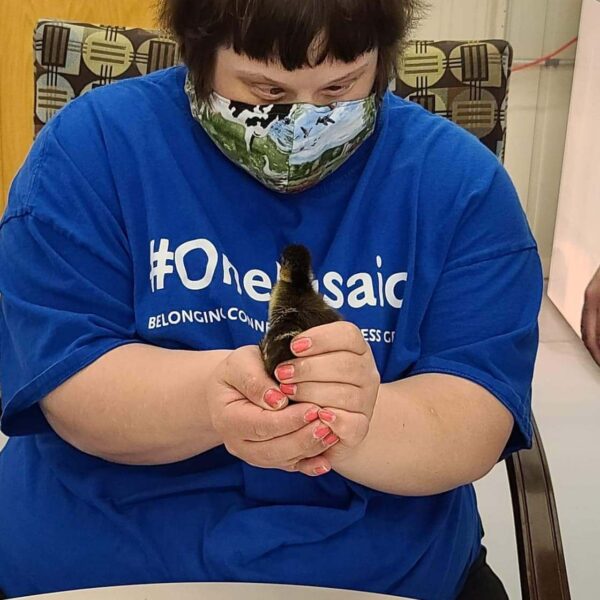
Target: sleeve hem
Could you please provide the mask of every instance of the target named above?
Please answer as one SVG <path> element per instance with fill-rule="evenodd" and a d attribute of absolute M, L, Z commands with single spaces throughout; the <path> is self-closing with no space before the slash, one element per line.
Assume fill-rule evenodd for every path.
<path fill-rule="evenodd" d="M 39 405 L 40 401 L 52 391 L 78 372 L 92 363 L 108 352 L 122 346 L 134 343 L 141 343 L 136 339 L 128 339 L 126 340 L 110 340 L 95 348 L 91 351 L 87 348 L 79 349 L 47 369 L 15 393 L 4 405 L 1 421 L 1 431 L 8 436 L 18 436 L 49 432 L 51 429 Z"/>
<path fill-rule="evenodd" d="M 537 243 L 532 239 L 529 244 L 517 243 L 507 246 L 498 247 L 490 249 L 486 249 L 476 254 L 466 257 L 454 260 L 447 264 L 445 268 L 445 272 L 449 272 L 476 265 L 484 262 L 501 258 L 514 254 L 531 251 L 537 251 Z"/>
<path fill-rule="evenodd" d="M 519 450 L 531 447 L 532 439 L 532 426 L 530 416 L 530 408 L 510 387 L 486 373 L 461 363 L 437 358 L 429 358 L 422 361 L 418 368 L 409 372 L 407 377 L 430 373 L 437 373 L 451 375 L 470 380 L 484 388 L 498 399 L 512 414 L 515 422 L 515 427 L 507 446 L 502 455 L 502 459 Z"/>

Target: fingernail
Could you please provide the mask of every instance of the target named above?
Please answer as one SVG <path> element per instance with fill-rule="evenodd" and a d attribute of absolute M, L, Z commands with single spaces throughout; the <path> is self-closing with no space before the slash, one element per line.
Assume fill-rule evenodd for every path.
<path fill-rule="evenodd" d="M 317 475 L 323 475 L 329 472 L 330 470 L 329 468 L 322 466 L 314 469 L 314 473 Z"/>
<path fill-rule="evenodd" d="M 291 365 L 286 365 L 281 367 L 277 368 L 276 373 L 277 378 L 281 381 L 281 380 L 285 380 L 293 378 L 294 373 L 294 367 Z"/>
<path fill-rule="evenodd" d="M 279 390 L 271 389 L 266 392 L 265 397 L 265 402 L 273 408 L 277 408 L 281 404 L 285 397 Z"/>
<path fill-rule="evenodd" d="M 324 421 L 331 423 L 335 422 L 337 416 L 328 410 L 320 410 L 319 413 L 319 417 Z"/>
<path fill-rule="evenodd" d="M 318 409 L 315 408 L 310 410 L 305 414 L 305 418 L 304 416 L 306 422 L 309 423 L 316 421 L 319 417 L 319 413 Z"/>
<path fill-rule="evenodd" d="M 339 441 L 339 439 L 335 434 L 331 433 L 331 434 L 324 438 L 323 441 L 327 446 L 333 445 Z"/>
<path fill-rule="evenodd" d="M 331 430 L 328 426 L 321 425 L 315 429 L 314 434 L 315 439 L 321 439 L 328 435 L 329 434 L 331 434 Z"/>
<path fill-rule="evenodd" d="M 287 396 L 291 396 L 295 395 L 297 391 L 297 387 L 296 385 L 288 384 L 281 384 L 280 387 L 281 391 Z"/>
<path fill-rule="evenodd" d="M 291 344 L 292 351 L 296 353 L 300 353 L 304 352 L 309 349 L 312 345 L 312 340 L 308 338 L 300 338 Z"/>

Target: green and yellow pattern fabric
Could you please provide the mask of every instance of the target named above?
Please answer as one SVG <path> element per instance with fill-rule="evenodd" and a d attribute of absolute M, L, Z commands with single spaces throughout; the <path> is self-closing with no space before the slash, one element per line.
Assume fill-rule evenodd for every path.
<path fill-rule="evenodd" d="M 93 89 L 119 80 L 142 75 L 177 64 L 181 61 L 177 44 L 163 33 L 157 31 L 54 21 L 39 21 L 34 36 L 35 68 L 35 92 L 34 117 L 35 135 L 69 101 Z"/>
<path fill-rule="evenodd" d="M 474 134 L 502 160 L 504 160 L 508 90 L 513 56 L 513 50 L 509 43 L 503 40 L 483 40 L 469 42 L 447 41 L 432 42 L 420 41 L 412 42 L 400 59 L 394 89 L 395 93 L 420 104 L 429 111 L 447 118 Z"/>
<path fill-rule="evenodd" d="M 396 94 L 420 104 L 432 112 L 452 120 L 475 135 L 503 161 L 505 144 L 507 96 L 513 53 L 509 43 L 502 40 L 469 41 L 412 42 L 399 61 L 398 77 L 391 87 Z M 142 75 L 181 63 L 177 43 L 162 32 L 152 30 L 44 20 L 38 23 L 34 37 L 35 63 L 35 135 L 68 102 L 92 89 L 123 79 Z"/>

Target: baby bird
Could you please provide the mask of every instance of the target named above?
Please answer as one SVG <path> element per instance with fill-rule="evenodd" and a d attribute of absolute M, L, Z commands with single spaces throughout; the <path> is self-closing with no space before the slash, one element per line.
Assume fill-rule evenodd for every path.
<path fill-rule="evenodd" d="M 293 245 L 287 247 L 282 253 L 280 278 L 273 288 L 269 308 L 269 330 L 259 345 L 266 371 L 275 380 L 274 371 L 279 364 L 294 358 L 290 345 L 293 338 L 313 327 L 342 320 L 341 316 L 324 301 L 323 297 L 312 287 L 313 277 L 310 251 L 302 245 Z"/>

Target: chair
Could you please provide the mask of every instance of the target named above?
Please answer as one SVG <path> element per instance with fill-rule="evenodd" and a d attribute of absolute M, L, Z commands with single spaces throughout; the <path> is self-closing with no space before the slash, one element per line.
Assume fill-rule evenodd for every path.
<path fill-rule="evenodd" d="M 505 40 L 483 40 L 472 42 L 446 41 L 432 42 L 418 41 L 412 42 L 399 59 L 398 76 L 392 86 L 397 95 L 415 102 L 432 112 L 449 119 L 472 133 L 503 161 L 505 148 L 508 87 L 513 56 L 512 46 Z"/>
<path fill-rule="evenodd" d="M 398 95 L 419 103 L 429 110 L 452 120 L 473 133 L 502 161 L 505 147 L 507 98 L 513 54 L 509 43 L 501 39 L 465 42 L 412 42 L 400 61 L 398 76 L 392 87 Z M 43 20 L 39 22 L 34 34 L 35 66 L 35 135 L 70 100 L 94 88 L 125 78 L 142 75 L 177 64 L 180 59 L 176 43 L 162 32 Z M 517 538 L 522 594 L 524 600 L 570 600 L 570 593 L 550 473 L 535 420 L 533 449 L 519 452 L 506 460 Z"/>

